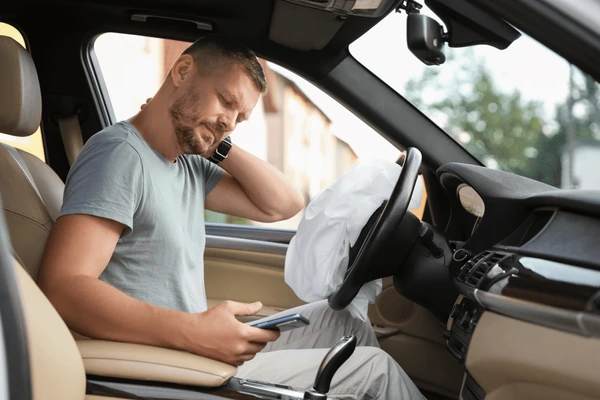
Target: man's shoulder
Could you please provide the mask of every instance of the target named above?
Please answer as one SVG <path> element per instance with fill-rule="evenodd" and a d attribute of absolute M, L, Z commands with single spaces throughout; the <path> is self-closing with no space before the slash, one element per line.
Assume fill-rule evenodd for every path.
<path fill-rule="evenodd" d="M 120 122 L 106 128 L 92 136 L 86 143 L 71 169 L 75 171 L 87 165 L 94 164 L 96 167 L 107 164 L 117 168 L 127 165 L 131 166 L 140 163 L 141 159 L 136 142 L 135 132 L 124 123 Z"/>
<path fill-rule="evenodd" d="M 104 153 L 109 152 L 129 153 L 133 156 L 140 157 L 140 140 L 133 127 L 129 124 L 125 122 L 119 122 L 105 128 L 92 136 L 85 144 L 80 156 L 92 155 L 98 152 Z"/>
<path fill-rule="evenodd" d="M 133 146 L 136 139 L 136 135 L 133 127 L 128 123 L 123 121 L 114 124 L 105 128 L 92 136 L 86 143 L 91 145 L 115 143 L 128 143 Z"/>

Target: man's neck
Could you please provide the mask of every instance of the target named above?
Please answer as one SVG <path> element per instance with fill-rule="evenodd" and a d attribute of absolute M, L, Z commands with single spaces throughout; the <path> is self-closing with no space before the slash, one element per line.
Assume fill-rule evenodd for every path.
<path fill-rule="evenodd" d="M 159 104 L 164 100 L 159 98 L 158 95 L 136 115 L 129 120 L 129 121 L 139 132 L 143 138 L 151 147 L 162 155 L 171 162 L 175 162 L 176 158 L 181 154 L 181 149 L 176 138 L 167 105 Z"/>

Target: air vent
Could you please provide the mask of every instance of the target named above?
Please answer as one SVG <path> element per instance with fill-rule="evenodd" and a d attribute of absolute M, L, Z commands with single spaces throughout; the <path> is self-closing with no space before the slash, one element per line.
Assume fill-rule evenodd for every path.
<path fill-rule="evenodd" d="M 493 266 L 499 263 L 507 257 L 508 255 L 487 251 L 477 255 L 465 264 L 461 270 L 457 279 L 458 281 L 473 287 L 478 287 L 482 280 Z"/>
<path fill-rule="evenodd" d="M 474 257 L 470 260 L 462 267 L 458 277 L 458 281 L 465 283 L 467 279 L 470 275 L 473 269 L 486 255 L 486 253 L 480 253 Z"/>
<path fill-rule="evenodd" d="M 504 260 L 507 256 L 506 254 L 496 253 L 494 252 L 490 254 L 490 256 L 485 259 L 485 262 L 492 265 L 492 266 L 499 263 Z M 489 253 L 491 252 L 487 252 L 485 253 Z"/>

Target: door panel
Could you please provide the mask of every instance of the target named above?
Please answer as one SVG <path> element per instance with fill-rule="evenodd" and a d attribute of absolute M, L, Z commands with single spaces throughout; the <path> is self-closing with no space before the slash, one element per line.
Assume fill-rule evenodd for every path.
<path fill-rule="evenodd" d="M 285 256 L 281 254 L 272 254 L 238 250 L 207 247 L 205 253 L 205 282 L 207 297 L 213 305 L 223 300 L 232 300 L 242 302 L 248 302 L 261 301 L 266 308 L 260 312 L 260 317 L 304 304 L 285 283 L 283 274 Z"/>
<path fill-rule="evenodd" d="M 383 292 L 369 309 L 369 316 L 379 336 L 381 347 L 392 356 L 417 383 L 423 389 L 457 398 L 464 372 L 463 368 L 450 357 L 445 348 L 445 341 L 442 336 L 445 326 L 434 318 L 427 310 L 404 298 L 395 291 L 391 278 L 385 278 Z M 265 306 L 258 317 L 262 317 L 297 306 L 303 303 L 285 283 L 283 277 L 286 246 L 275 238 L 270 242 L 242 239 L 208 237 L 205 255 L 205 272 L 206 290 L 210 307 L 224 300 L 247 302 L 261 301 Z"/>

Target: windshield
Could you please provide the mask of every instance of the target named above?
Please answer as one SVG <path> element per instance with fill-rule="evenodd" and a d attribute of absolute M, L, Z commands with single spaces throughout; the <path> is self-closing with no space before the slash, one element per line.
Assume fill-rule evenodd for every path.
<path fill-rule="evenodd" d="M 409 101 L 486 166 L 511 172 L 563 188 L 600 189 L 600 109 L 600 86 L 594 80 L 536 41 L 523 35 L 504 51 L 487 46 L 453 49 L 446 47 L 446 63 L 438 67 L 426 66 L 411 53 L 406 44 L 406 14 L 392 13 L 349 47 L 355 58 Z M 422 13 L 440 21 L 431 11 L 424 7 Z"/>

